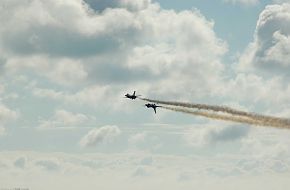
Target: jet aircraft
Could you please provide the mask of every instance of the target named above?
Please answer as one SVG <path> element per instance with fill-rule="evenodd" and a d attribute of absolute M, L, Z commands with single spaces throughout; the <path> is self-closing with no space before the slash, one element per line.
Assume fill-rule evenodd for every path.
<path fill-rule="evenodd" d="M 156 104 L 152 104 L 148 103 L 144 105 L 148 108 L 153 108 L 156 115 L 156 108 L 159 107 L 163 107 L 161 106 L 157 106 Z"/>
<path fill-rule="evenodd" d="M 137 92 L 135 90 L 134 93 L 131 95 L 127 93 L 125 96 L 125 98 L 132 99 L 133 100 L 142 95 L 138 95 L 134 94 Z"/>

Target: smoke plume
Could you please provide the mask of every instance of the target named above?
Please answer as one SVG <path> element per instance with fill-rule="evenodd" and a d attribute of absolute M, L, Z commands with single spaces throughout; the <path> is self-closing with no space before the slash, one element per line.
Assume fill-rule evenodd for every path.
<path fill-rule="evenodd" d="M 181 102 L 167 101 L 154 100 L 150 99 L 142 98 L 142 100 L 150 102 L 173 106 L 178 106 L 174 107 L 163 106 L 163 108 L 174 111 L 197 115 L 213 119 L 232 121 L 236 122 L 256 125 L 263 126 L 270 126 L 282 128 L 290 128 L 290 120 L 288 119 L 270 116 L 249 112 L 242 111 L 234 109 L 229 107 L 223 106 L 210 105 L 202 104 L 194 104 Z M 198 109 L 198 111 L 194 111 L 186 108 L 193 108 Z M 204 110 L 206 111 L 199 111 Z"/>

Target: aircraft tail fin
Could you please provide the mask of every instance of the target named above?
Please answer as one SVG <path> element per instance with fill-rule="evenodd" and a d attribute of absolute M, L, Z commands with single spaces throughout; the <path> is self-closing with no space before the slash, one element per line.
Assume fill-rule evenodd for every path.
<path fill-rule="evenodd" d="M 134 91 L 133 95 L 135 96 L 136 91 Z"/>
<path fill-rule="evenodd" d="M 155 113 L 156 115 L 156 107 L 153 107 Z"/>

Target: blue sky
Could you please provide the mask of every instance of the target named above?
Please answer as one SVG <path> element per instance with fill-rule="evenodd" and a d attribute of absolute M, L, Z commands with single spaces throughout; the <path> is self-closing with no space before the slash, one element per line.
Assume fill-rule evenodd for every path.
<path fill-rule="evenodd" d="M 34 0 L 24 1 L 4 0 L 0 2 L 0 129 L 0 188 L 63 189 L 97 188 L 102 189 L 179 189 L 258 189 L 285 189 L 289 186 L 290 146 L 289 130 L 212 120 L 158 108 L 156 115 L 151 109 L 145 108 L 142 100 L 130 100 L 123 98 L 125 93 L 131 93 L 135 90 L 144 97 L 165 100 L 171 100 L 229 106 L 238 109 L 289 118 L 290 88 L 289 82 L 290 28 L 290 1 L 228 0 L 204 1 L 200 0 L 167 1 L 133 0 Z"/>

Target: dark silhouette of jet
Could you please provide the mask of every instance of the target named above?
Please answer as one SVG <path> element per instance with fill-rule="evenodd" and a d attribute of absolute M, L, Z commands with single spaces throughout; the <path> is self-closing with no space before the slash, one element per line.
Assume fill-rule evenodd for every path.
<path fill-rule="evenodd" d="M 127 93 L 125 96 L 125 98 L 132 99 L 133 100 L 142 95 L 135 95 L 136 92 L 134 91 L 135 92 L 131 95 Z"/>
<path fill-rule="evenodd" d="M 156 104 L 152 104 L 148 103 L 144 105 L 148 108 L 153 108 L 156 115 L 156 108 L 159 107 L 163 107 L 161 106 L 157 106 Z"/>

